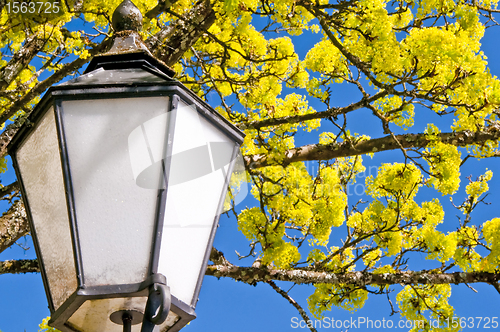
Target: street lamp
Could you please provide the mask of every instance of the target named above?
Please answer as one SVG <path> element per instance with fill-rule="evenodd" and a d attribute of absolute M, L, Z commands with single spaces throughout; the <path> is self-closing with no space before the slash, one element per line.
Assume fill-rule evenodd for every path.
<path fill-rule="evenodd" d="M 50 325 L 62 331 L 152 331 L 156 325 L 159 331 L 177 331 L 195 317 L 195 308 L 230 177 L 244 134 L 178 81 L 172 79 L 173 71 L 151 56 L 138 34 L 142 20 L 140 12 L 129 0 L 125 0 L 114 13 L 115 40 L 110 52 L 92 59 L 84 75 L 50 88 L 8 147 L 20 182 L 51 313 Z"/>

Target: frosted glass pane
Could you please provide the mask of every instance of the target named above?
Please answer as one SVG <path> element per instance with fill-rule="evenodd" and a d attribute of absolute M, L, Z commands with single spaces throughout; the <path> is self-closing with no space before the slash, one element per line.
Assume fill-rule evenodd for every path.
<path fill-rule="evenodd" d="M 165 275 L 172 294 L 185 303 L 190 305 L 194 304 L 193 298 L 204 257 L 223 191 L 227 186 L 225 181 L 234 147 L 234 143 L 230 139 L 197 113 L 195 109 L 181 102 L 176 115 L 176 125 L 174 138 L 166 206 L 158 272 Z M 193 162 L 189 164 L 189 158 L 179 158 L 193 151 L 206 151 L 205 157 L 193 158 Z M 204 171 L 208 168 L 209 172 Z"/>
<path fill-rule="evenodd" d="M 153 234 L 158 192 L 157 188 L 162 179 L 162 169 L 156 166 L 162 159 L 165 150 L 166 130 L 168 126 L 168 97 L 151 97 L 147 98 L 126 98 L 106 100 L 68 101 L 62 103 L 64 128 L 66 136 L 82 257 L 85 285 L 101 285 L 143 282 L 148 272 Z M 140 177 L 143 171 L 148 174 L 145 179 Z"/>
<path fill-rule="evenodd" d="M 25 188 L 35 229 L 44 263 L 53 302 L 56 310 L 76 289 L 77 283 L 66 200 L 56 128 L 54 113 L 53 109 L 49 109 L 35 130 L 27 139 L 19 149 L 16 156 Z"/>
<path fill-rule="evenodd" d="M 112 313 L 122 310 L 135 310 L 143 313 L 147 301 L 147 297 L 134 297 L 132 298 L 119 298 L 109 299 L 89 300 L 83 303 L 80 307 L 69 319 L 67 324 L 77 330 L 83 332 L 94 332 L 98 331 L 115 332 L 123 332 L 123 326 L 112 322 L 109 318 Z M 165 322 L 154 330 L 165 331 L 179 319 L 179 316 L 172 312 L 170 312 Z M 132 332 L 139 332 L 141 328 L 141 324 L 132 325 Z"/>

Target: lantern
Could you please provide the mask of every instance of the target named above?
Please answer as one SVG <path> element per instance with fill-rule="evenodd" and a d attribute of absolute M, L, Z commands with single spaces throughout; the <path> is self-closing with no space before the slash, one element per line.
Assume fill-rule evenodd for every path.
<path fill-rule="evenodd" d="M 140 40 L 134 19 L 128 21 L 123 12 L 138 13 L 129 0 L 123 2 L 113 17 L 117 37 L 110 52 L 92 59 L 84 75 L 50 88 L 9 145 L 9 149 L 20 183 L 52 317 L 49 324 L 62 331 L 151 331 L 155 325 L 162 331 L 177 331 L 195 317 L 195 308 L 230 177 L 244 134 L 178 81 L 172 79 L 173 71 L 151 56 Z"/>

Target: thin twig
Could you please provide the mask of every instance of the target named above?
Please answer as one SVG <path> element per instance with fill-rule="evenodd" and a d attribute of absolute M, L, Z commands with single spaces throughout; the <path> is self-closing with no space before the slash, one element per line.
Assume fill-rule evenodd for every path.
<path fill-rule="evenodd" d="M 267 283 L 278 293 L 288 300 L 290 304 L 292 304 L 298 311 L 302 317 L 305 322 L 311 321 L 309 317 L 305 311 L 288 293 L 284 291 L 280 288 L 272 281 L 268 281 Z M 307 324 L 307 325 L 312 332 L 317 332 L 317 330 L 311 324 Z"/>

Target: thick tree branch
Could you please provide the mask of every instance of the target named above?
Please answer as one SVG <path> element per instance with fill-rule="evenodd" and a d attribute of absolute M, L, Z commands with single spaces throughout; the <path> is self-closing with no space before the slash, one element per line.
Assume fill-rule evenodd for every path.
<path fill-rule="evenodd" d="M 0 274 L 8 274 L 29 273 L 33 273 L 40 272 L 38 262 L 35 258 L 30 260 L 16 260 L 0 261 Z M 233 265 L 227 261 L 222 253 L 216 249 L 212 248 L 210 260 L 218 265 L 231 266 Z"/>
<path fill-rule="evenodd" d="M 0 135 L 0 158 L 4 158 L 7 154 L 7 147 L 10 142 L 17 131 L 18 131 L 19 127 L 15 127 L 11 126 L 12 127 L 7 127 Z"/>
<path fill-rule="evenodd" d="M 193 9 L 161 31 L 146 40 L 146 44 L 153 54 L 155 56 L 170 66 L 176 63 L 183 55 L 215 21 L 215 13 L 209 0 L 201 0 L 195 5 Z"/>
<path fill-rule="evenodd" d="M 0 253 L 12 245 L 20 238 L 25 235 L 29 232 L 29 227 L 24 206 L 20 200 L 14 202 L 7 212 L 4 213 L 0 218 Z"/>
<path fill-rule="evenodd" d="M 6 261 L 0 262 L 0 274 L 8 274 L 31 273 L 40 272 L 38 262 L 37 260 L 10 260 Z"/>
<path fill-rule="evenodd" d="M 476 272 L 436 273 L 430 273 L 415 271 L 410 271 L 393 274 L 389 273 L 377 274 L 366 272 L 350 272 L 342 274 L 301 270 L 281 270 L 262 268 L 244 267 L 220 265 L 209 265 L 205 274 L 217 277 L 226 277 L 252 284 L 259 282 L 267 282 L 271 280 L 293 282 L 297 284 L 315 284 L 319 283 L 332 284 L 349 284 L 358 286 L 377 285 L 386 285 L 401 284 L 405 285 L 414 284 L 452 284 L 475 283 L 483 282 L 492 284 L 500 282 L 500 273 Z"/>
<path fill-rule="evenodd" d="M 325 145 L 319 144 L 308 145 L 291 149 L 285 152 L 285 158 L 279 164 L 286 165 L 293 162 L 312 160 L 327 160 L 335 158 L 359 155 L 403 148 L 424 148 L 436 141 L 436 138 L 421 133 L 415 134 L 389 135 L 385 137 L 355 142 L 347 141 Z M 498 124 L 487 126 L 484 130 L 475 132 L 467 131 L 443 133 L 437 134 L 437 141 L 461 147 L 473 144 L 481 145 L 490 140 L 495 141 L 500 138 L 500 132 Z M 252 168 L 258 168 L 276 164 L 268 154 L 258 154 L 245 156 L 246 165 Z"/>
<path fill-rule="evenodd" d="M 451 284 L 482 283 L 497 284 L 500 280 L 500 273 L 476 272 L 432 273 L 416 271 L 407 271 L 394 274 L 390 273 L 378 274 L 367 272 L 350 272 L 342 274 L 301 270 L 286 270 L 268 269 L 264 267 L 240 267 L 231 265 L 208 265 L 205 275 L 214 276 L 218 278 L 225 277 L 252 284 L 257 282 L 282 281 L 293 282 L 297 284 L 316 284 L 320 283 L 331 284 L 349 284 L 358 286 L 377 285 L 388 285 L 399 284 L 403 285 L 418 284 Z M 13 273 L 39 272 L 38 264 L 36 260 L 22 260 L 18 261 L 8 261 L 0 262 L 0 274 Z"/>
<path fill-rule="evenodd" d="M 19 187 L 19 183 L 16 181 L 0 189 L 0 198 L 5 196 L 5 195 L 9 194 L 14 191 L 18 191 L 20 189 Z"/>
<path fill-rule="evenodd" d="M 175 34 L 175 32 L 173 28 L 173 24 L 167 26 L 155 34 L 156 35 L 151 36 L 144 41 L 148 49 L 154 54 L 159 53 L 158 49 L 164 47 L 163 45 L 170 35 Z M 167 64 L 168 66 L 173 65 L 171 64 Z"/>
<path fill-rule="evenodd" d="M 232 266 L 232 264 L 224 257 L 223 253 L 219 251 L 214 247 L 212 247 L 210 256 L 210 260 L 217 265 Z"/>

